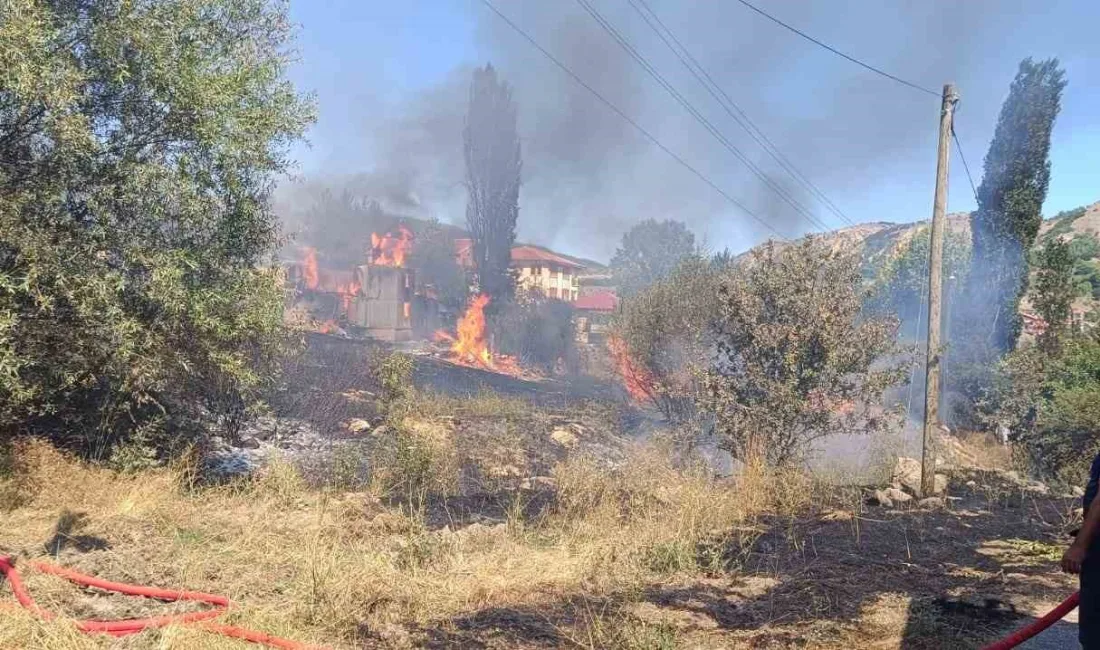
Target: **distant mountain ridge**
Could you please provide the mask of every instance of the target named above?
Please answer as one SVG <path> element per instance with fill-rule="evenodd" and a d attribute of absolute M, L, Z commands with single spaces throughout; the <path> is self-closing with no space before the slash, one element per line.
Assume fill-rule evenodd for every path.
<path fill-rule="evenodd" d="M 1033 251 L 1037 250 L 1055 237 L 1075 243 L 1071 246 L 1075 259 L 1075 281 L 1079 283 L 1083 294 L 1074 303 L 1075 310 L 1100 313 L 1100 201 L 1086 206 L 1064 211 L 1043 220 Z M 909 241 L 921 230 L 928 227 L 930 222 L 926 220 L 909 223 L 874 222 L 843 228 L 819 235 L 826 242 L 837 248 L 855 252 L 861 256 L 865 268 L 874 272 L 883 268 L 888 261 L 902 252 Z M 971 239 L 970 212 L 947 214 L 947 229 Z M 1092 282 L 1091 289 L 1085 286 L 1085 282 Z M 1028 302 L 1026 298 L 1022 307 L 1027 308 Z"/>

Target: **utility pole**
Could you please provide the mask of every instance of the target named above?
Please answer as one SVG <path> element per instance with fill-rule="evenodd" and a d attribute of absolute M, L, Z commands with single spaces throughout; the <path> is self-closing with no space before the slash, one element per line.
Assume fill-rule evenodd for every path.
<path fill-rule="evenodd" d="M 948 185 L 949 151 L 954 108 L 959 97 L 953 84 L 945 84 L 943 91 L 939 135 L 937 173 L 931 232 L 929 269 L 929 315 L 927 337 L 926 394 L 924 417 L 921 476 L 921 492 L 924 497 L 932 496 L 935 490 L 935 462 L 934 443 L 936 430 L 939 424 L 939 403 L 941 363 L 941 347 L 942 257 Z"/>

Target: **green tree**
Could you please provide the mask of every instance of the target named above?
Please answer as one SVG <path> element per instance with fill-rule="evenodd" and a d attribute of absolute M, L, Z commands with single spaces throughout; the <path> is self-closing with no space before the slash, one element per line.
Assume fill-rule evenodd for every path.
<path fill-rule="evenodd" d="M 716 357 L 704 375 L 705 395 L 703 403 L 713 415 L 723 445 L 738 459 L 782 466 L 800 460 L 818 439 L 839 432 L 875 432 L 895 424 L 892 418 L 880 412 L 883 392 L 904 379 L 906 367 L 896 347 L 897 318 L 865 314 L 863 308 L 865 297 L 859 261 L 853 254 L 837 252 L 815 237 L 801 243 L 782 247 L 770 243 L 754 251 L 751 260 L 723 277 L 717 293 L 717 317 L 714 327 Z"/>
<path fill-rule="evenodd" d="M 1008 425 L 1023 457 L 1038 474 L 1077 485 L 1087 476 L 1089 464 L 1100 448 L 1100 347 L 1096 338 L 1072 337 L 1063 342 L 1061 354 L 1054 358 L 1035 346 L 1019 350 L 1007 356 L 999 366 L 989 400 L 983 405 L 988 419 Z"/>
<path fill-rule="evenodd" d="M 100 455 L 136 429 L 174 434 L 211 413 L 234 424 L 273 376 L 286 335 L 282 323 L 280 273 L 267 266 L 278 239 L 278 226 L 267 202 L 275 177 L 287 168 L 287 151 L 311 120 L 312 107 L 285 78 L 292 36 L 285 3 L 254 0 L 69 1 L 12 0 L 0 6 L 0 432 L 18 430 L 63 435 L 84 450 Z"/>
<path fill-rule="evenodd" d="M 1047 323 L 1046 329 L 1039 338 L 1039 346 L 1049 354 L 1057 354 L 1066 333 L 1071 313 L 1071 307 L 1076 290 L 1073 281 L 1074 262 L 1070 252 L 1070 245 L 1061 239 L 1056 238 L 1047 242 L 1038 254 L 1038 268 L 1036 273 L 1033 302 L 1038 313 Z"/>
<path fill-rule="evenodd" d="M 623 369 L 624 360 L 620 360 L 620 373 L 633 375 L 624 378 L 634 397 L 650 402 L 671 422 L 680 422 L 695 414 L 695 401 L 698 393 L 697 374 L 706 368 L 707 352 L 713 343 L 712 330 L 717 316 L 719 279 L 730 267 L 721 268 L 705 257 L 693 254 L 683 258 L 667 277 L 645 287 L 622 303 L 622 307 L 612 323 L 612 353 L 629 358 L 629 367 Z"/>
<path fill-rule="evenodd" d="M 500 305 L 514 295 L 515 283 L 510 271 L 512 246 L 515 240 L 521 172 L 521 149 L 517 129 L 517 112 L 510 85 L 499 78 L 491 64 L 474 70 L 464 133 L 464 150 L 468 196 L 466 215 L 467 225 L 473 239 L 473 258 L 480 290 L 492 299 L 491 305 Z"/>
<path fill-rule="evenodd" d="M 659 221 L 648 219 L 634 226 L 623 235 L 620 245 L 611 260 L 610 267 L 616 281 L 619 294 L 625 297 L 632 295 L 665 278 L 686 258 L 697 253 L 694 236 L 682 222 L 671 220 Z"/>
<path fill-rule="evenodd" d="M 1022 61 L 1002 108 L 990 147 L 984 162 L 984 175 L 978 191 L 978 208 L 971 216 L 974 250 L 968 304 L 971 309 L 966 320 L 993 350 L 1002 354 L 1013 349 L 1019 334 L 1018 305 L 1027 288 L 1027 255 L 1036 238 L 1041 222 L 1041 208 L 1047 194 L 1050 176 L 1049 152 L 1051 135 L 1066 82 L 1057 58 L 1036 62 L 1029 58 Z"/>
<path fill-rule="evenodd" d="M 928 282 L 928 269 L 931 235 L 929 226 L 922 226 L 916 233 L 901 245 L 895 255 L 891 256 L 881 268 L 875 279 L 871 305 L 897 314 L 905 322 L 915 322 L 927 296 Z M 945 288 L 949 290 L 948 300 L 952 300 L 958 288 L 964 286 L 970 266 L 971 248 L 969 239 L 964 234 L 948 230 L 945 234 L 943 254 L 943 273 Z"/>

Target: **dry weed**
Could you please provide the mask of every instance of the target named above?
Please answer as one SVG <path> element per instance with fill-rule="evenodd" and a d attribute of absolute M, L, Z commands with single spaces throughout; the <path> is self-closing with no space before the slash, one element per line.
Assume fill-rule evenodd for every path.
<path fill-rule="evenodd" d="M 503 524 L 432 531 L 420 511 L 405 501 L 386 507 L 384 495 L 311 489 L 291 465 L 275 462 L 252 481 L 203 489 L 194 489 L 186 463 L 129 476 L 86 465 L 40 444 L 23 449 L 21 480 L 36 488 L 24 503 L 6 513 L 0 548 L 28 557 L 50 556 L 64 565 L 115 580 L 224 593 L 237 604 L 228 620 L 283 636 L 342 647 L 358 645 L 375 630 L 432 625 L 489 607 L 536 606 L 550 594 L 623 592 L 671 573 L 723 569 L 731 530 L 745 529 L 762 507 L 796 508 L 795 485 L 770 485 L 767 477 L 735 481 L 718 479 L 702 466 L 685 466 L 657 448 L 640 446 L 616 467 L 583 455 L 568 458 L 554 469 L 558 492 L 552 508 L 539 518 L 526 518 L 522 495 L 518 492 Z M 69 616 L 106 618 L 166 611 L 162 604 L 119 597 L 87 597 L 59 580 L 31 577 L 32 587 L 49 607 Z M 0 621 L 0 647 L 77 649 L 107 646 L 104 639 L 77 635 L 63 623 L 42 623 L 22 614 Z M 612 628 L 591 623 L 594 648 L 606 642 L 624 648 L 671 647 L 667 632 L 644 624 L 618 621 Z M 412 423 L 406 431 L 420 450 L 431 449 L 427 472 L 440 481 L 454 466 L 447 429 Z M 233 647 L 231 643 L 190 628 L 143 633 L 125 642 L 131 648 Z M 433 491 L 446 491 L 452 482 L 431 485 Z"/>

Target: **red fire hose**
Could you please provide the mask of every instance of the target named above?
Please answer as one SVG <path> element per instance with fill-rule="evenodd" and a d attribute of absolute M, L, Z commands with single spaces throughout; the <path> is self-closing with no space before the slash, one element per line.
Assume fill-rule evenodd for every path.
<path fill-rule="evenodd" d="M 1007 650 L 1014 648 L 1048 628 L 1061 619 L 1078 606 L 1080 592 L 1076 592 L 1041 618 L 1018 630 L 1007 637 L 987 646 L 982 650 Z"/>
<path fill-rule="evenodd" d="M 29 565 L 39 571 L 60 577 L 76 584 L 128 595 L 146 597 L 168 602 L 187 601 L 201 602 L 214 606 L 207 610 L 148 618 L 107 621 L 83 620 L 74 622 L 77 628 L 86 633 L 103 633 L 119 637 L 169 625 L 197 623 L 202 629 L 221 635 L 285 650 L 320 650 L 312 646 L 238 627 L 207 622 L 225 612 L 230 607 L 230 601 L 224 596 L 180 590 L 171 590 L 107 581 L 43 562 L 27 561 Z M 47 620 L 55 618 L 54 614 L 41 608 L 29 594 L 16 568 L 12 557 L 0 555 L 0 571 L 10 583 L 16 599 L 21 606 Z"/>
<path fill-rule="evenodd" d="M 185 601 L 203 602 L 213 606 L 210 610 L 147 618 L 106 621 L 83 620 L 74 622 L 77 628 L 85 633 L 104 633 L 119 637 L 173 624 L 197 623 L 202 629 L 221 635 L 284 650 L 322 650 L 301 643 L 272 636 L 265 633 L 238 627 L 207 622 L 225 612 L 231 604 L 225 596 L 180 590 L 176 591 L 107 581 L 43 562 L 27 561 L 36 570 L 63 578 L 77 584 L 128 595 L 139 596 L 170 602 Z M 1076 592 L 1041 618 L 982 650 L 1010 650 L 1047 629 L 1078 606 L 1080 593 Z M 54 614 L 39 607 L 26 589 L 11 557 L 0 555 L 0 571 L 10 583 L 17 601 L 26 609 L 48 620 L 55 618 Z"/>

